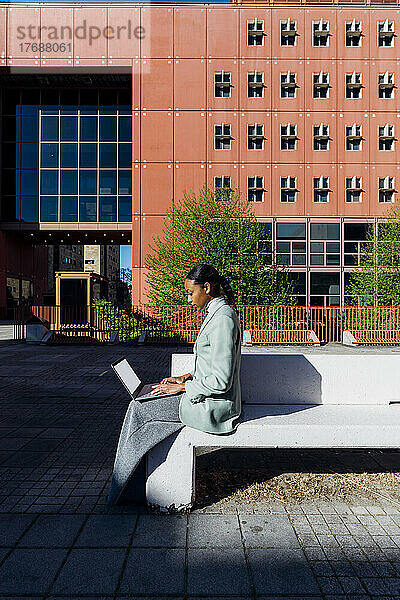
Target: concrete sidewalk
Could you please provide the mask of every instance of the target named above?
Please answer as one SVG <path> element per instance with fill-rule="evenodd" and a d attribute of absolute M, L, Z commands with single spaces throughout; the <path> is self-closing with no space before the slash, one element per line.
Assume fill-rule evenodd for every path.
<path fill-rule="evenodd" d="M 45 347 L 11 343 L 0 348 L 0 599 L 111 599 L 164 598 L 223 600 L 232 599 L 307 600 L 400 599 L 400 504 L 377 497 L 374 501 L 359 491 L 351 502 L 329 500 L 287 505 L 276 501 L 252 504 L 224 503 L 209 490 L 209 502 L 204 495 L 191 515 L 155 515 L 143 507 L 109 507 L 105 504 L 118 435 L 129 399 L 110 370 L 110 362 L 125 354 L 144 380 L 155 381 L 169 373 L 169 354 L 188 348 L 165 347 Z M 199 456 L 199 477 L 216 466 L 236 470 L 273 465 L 276 473 L 305 469 L 311 472 L 400 470 L 400 452 L 283 452 L 276 451 L 220 452 Z"/>

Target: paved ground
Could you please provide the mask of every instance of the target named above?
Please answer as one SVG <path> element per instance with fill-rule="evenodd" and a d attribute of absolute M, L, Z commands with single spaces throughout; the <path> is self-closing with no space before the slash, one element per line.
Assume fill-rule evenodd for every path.
<path fill-rule="evenodd" d="M 392 600 L 400 598 L 400 504 L 377 497 L 374 501 L 359 493 L 351 503 L 325 500 L 289 505 L 272 502 L 255 505 L 211 502 L 204 496 L 191 514 L 180 516 L 150 514 L 144 506 L 108 509 L 105 503 L 119 430 L 129 399 L 110 371 L 109 363 L 125 354 L 143 379 L 153 381 L 168 373 L 170 354 L 177 348 L 97 347 L 47 347 L 1 342 L 0 355 L 0 600 L 65 599 L 197 599 L 332 600 L 369 599 Z M 400 470 L 400 454 L 396 452 L 275 452 L 224 452 L 208 453 L 197 458 L 203 472 L 224 465 L 232 469 L 273 464 L 276 472 L 300 469 L 373 471 Z"/>

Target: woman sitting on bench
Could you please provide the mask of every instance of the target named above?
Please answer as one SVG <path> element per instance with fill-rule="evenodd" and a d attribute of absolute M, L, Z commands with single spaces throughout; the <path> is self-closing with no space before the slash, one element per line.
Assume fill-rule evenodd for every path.
<path fill-rule="evenodd" d="M 122 501 L 144 500 L 144 481 L 145 471 L 143 458 L 151 448 L 186 425 L 212 434 L 228 434 L 235 430 L 240 421 L 241 407 L 240 384 L 239 378 L 241 351 L 240 325 L 236 312 L 228 304 L 234 304 L 233 292 L 225 277 L 219 275 L 216 269 L 209 265 L 201 264 L 191 269 L 183 283 L 188 296 L 188 302 L 200 309 L 206 308 L 207 313 L 194 345 L 195 366 L 192 372 L 176 377 L 167 377 L 154 387 L 153 393 L 156 399 L 142 403 L 133 400 L 129 405 L 122 428 L 118 445 L 108 503 L 116 504 Z M 155 396 L 167 393 L 175 395 L 159 398 Z M 140 473 L 140 477 L 132 477 L 134 472 Z M 142 460 L 141 470 L 136 469 Z M 221 293 L 225 294 L 227 301 Z"/>

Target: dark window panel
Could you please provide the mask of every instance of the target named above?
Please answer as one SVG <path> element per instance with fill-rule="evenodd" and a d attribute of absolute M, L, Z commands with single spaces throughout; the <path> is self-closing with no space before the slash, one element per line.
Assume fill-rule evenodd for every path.
<path fill-rule="evenodd" d="M 294 293 L 297 294 L 306 294 L 306 273 L 287 273 L 288 277 L 290 281 L 294 284 Z"/>
<path fill-rule="evenodd" d="M 38 196 L 28 196 L 22 195 L 20 199 L 21 215 L 21 221 L 26 222 L 34 222 L 34 223 L 38 222 Z"/>
<path fill-rule="evenodd" d="M 64 89 L 60 91 L 60 114 L 77 114 L 78 106 L 78 90 L 70 89 Z"/>
<path fill-rule="evenodd" d="M 132 219 L 132 198 L 129 196 L 125 197 L 119 197 L 118 202 L 118 221 L 125 222 L 130 222 Z"/>
<path fill-rule="evenodd" d="M 8 221 L 12 222 L 20 219 L 20 211 L 19 204 L 17 205 L 16 195 L 8 196 L 2 195 L 1 208 L 1 221 Z"/>
<path fill-rule="evenodd" d="M 105 143 L 98 145 L 100 146 L 99 151 L 99 167 L 110 168 L 116 168 L 117 160 L 117 145 L 112 143 L 106 144 Z"/>
<path fill-rule="evenodd" d="M 26 116 L 22 118 L 22 134 L 21 141 L 26 142 L 37 142 L 39 138 L 38 137 L 38 116 Z"/>
<path fill-rule="evenodd" d="M 59 94 L 58 90 L 44 89 L 41 92 L 42 114 L 51 115 L 58 114 L 59 106 Z"/>
<path fill-rule="evenodd" d="M 370 226 L 369 224 L 361 223 L 344 223 L 344 239 L 361 241 L 366 240 L 366 235 L 367 231 Z"/>
<path fill-rule="evenodd" d="M 80 167 L 89 168 L 91 167 L 94 168 L 97 166 L 97 144 L 81 144 L 79 149 L 80 151 Z"/>
<path fill-rule="evenodd" d="M 16 164 L 16 154 L 19 158 L 20 146 L 14 143 L 6 143 L 2 145 L 2 168 L 14 168 L 15 170 Z"/>
<path fill-rule="evenodd" d="M 119 170 L 118 177 L 119 175 L 118 193 L 121 194 L 131 194 L 132 192 L 132 174 L 131 170 L 127 171 L 125 171 Z"/>
<path fill-rule="evenodd" d="M 327 242 L 326 247 L 327 254 L 328 253 L 340 253 L 340 243 L 336 242 Z"/>
<path fill-rule="evenodd" d="M 38 193 L 38 171 L 34 170 L 21 170 L 21 194 L 27 195 L 36 194 Z"/>
<path fill-rule="evenodd" d="M 90 141 L 97 141 L 97 125 L 98 119 L 94 116 L 82 116 L 80 120 L 80 140 L 85 142 Z"/>
<path fill-rule="evenodd" d="M 126 114 L 130 115 L 132 112 L 132 94 L 130 89 L 125 89 L 127 90 L 120 90 L 119 93 L 119 113 L 122 114 Z"/>
<path fill-rule="evenodd" d="M 8 169 L 4 169 L 2 173 L 1 186 L 2 191 L 2 195 L 12 195 L 16 193 L 16 182 L 17 178 L 15 170 Z"/>
<path fill-rule="evenodd" d="M 40 176 L 41 181 L 40 192 L 42 194 L 49 195 L 58 194 L 58 171 L 41 170 L 41 178 Z"/>
<path fill-rule="evenodd" d="M 3 93 L 2 107 L 2 111 L 4 115 L 16 115 L 16 106 L 20 104 L 20 90 L 4 90 Z"/>
<path fill-rule="evenodd" d="M 58 168 L 58 144 L 48 143 L 41 143 L 41 168 Z"/>
<path fill-rule="evenodd" d="M 118 91 L 113 89 L 114 90 L 99 90 L 99 112 L 102 114 L 115 114 L 117 110 L 118 96 Z"/>
<path fill-rule="evenodd" d="M 276 234 L 278 239 L 305 239 L 306 235 L 305 223 L 277 223 L 276 228 Z"/>
<path fill-rule="evenodd" d="M 116 141 L 117 137 L 117 121 L 116 117 L 110 117 L 100 117 L 99 130 L 99 141 Z"/>
<path fill-rule="evenodd" d="M 96 196 L 79 196 L 79 208 L 80 214 L 79 218 L 80 222 L 97 222 L 97 200 Z"/>
<path fill-rule="evenodd" d="M 304 266 L 306 263 L 306 255 L 304 254 L 293 254 L 292 257 L 292 264 L 298 266 Z"/>
<path fill-rule="evenodd" d="M 131 144 L 129 143 L 121 143 L 119 144 L 118 145 L 118 166 L 121 167 L 131 167 L 132 165 L 132 151 Z"/>
<path fill-rule="evenodd" d="M 88 89 L 84 90 L 80 90 L 80 110 L 81 114 L 97 114 L 98 108 L 98 90 L 93 90 Z"/>
<path fill-rule="evenodd" d="M 131 141 L 132 137 L 132 121 L 130 117 L 120 117 L 119 120 L 119 141 Z"/>
<path fill-rule="evenodd" d="M 311 239 L 332 240 L 340 240 L 340 223 L 311 223 L 310 228 L 310 235 Z"/>
<path fill-rule="evenodd" d="M 61 145 L 60 167 L 65 168 L 76 168 L 78 163 L 77 164 L 77 159 L 78 145 L 74 143 L 62 143 Z"/>
<path fill-rule="evenodd" d="M 99 193 L 103 195 L 111 195 L 116 194 L 116 172 L 112 171 L 100 171 L 99 178 L 100 176 L 99 183 Z"/>
<path fill-rule="evenodd" d="M 60 141 L 77 141 L 78 137 L 77 117 L 71 116 L 61 116 L 60 119 Z"/>
<path fill-rule="evenodd" d="M 321 242 L 311 242 L 310 247 L 311 254 L 312 253 L 323 253 L 324 251 L 324 244 Z"/>
<path fill-rule="evenodd" d="M 38 150 L 39 146 L 38 143 L 22 143 L 21 146 L 21 168 L 25 169 L 27 168 L 38 169 Z"/>
<path fill-rule="evenodd" d="M 310 255 L 310 265 L 319 266 L 323 266 L 324 264 L 324 255 L 322 254 L 314 254 Z"/>
<path fill-rule="evenodd" d="M 332 286 L 340 286 L 340 273 L 330 273 L 326 272 L 322 273 L 315 273 L 311 272 L 310 277 L 310 287 L 311 294 L 316 294 L 325 295 L 331 293 L 330 288 Z"/>
<path fill-rule="evenodd" d="M 58 117 L 52 116 L 46 116 L 42 117 L 41 126 L 41 139 L 44 141 L 58 141 Z"/>
<path fill-rule="evenodd" d="M 56 222 L 58 219 L 58 201 L 57 196 L 41 196 L 40 203 L 40 221 L 45 222 Z"/>
<path fill-rule="evenodd" d="M 77 194 L 78 190 L 77 172 L 72 170 L 63 170 L 60 174 L 60 194 Z"/>
<path fill-rule="evenodd" d="M 104 222 L 113 222 L 117 221 L 117 197 L 113 196 L 106 197 L 100 196 L 99 213 L 100 211 L 99 217 L 99 221 Z"/>
<path fill-rule="evenodd" d="M 13 116 L 5 116 L 3 120 L 2 139 L 3 142 L 14 142 L 18 139 L 19 141 L 20 127 L 20 118 Z M 17 119 L 19 123 L 18 128 L 18 136 L 17 133 Z M 3 125 L 6 120 L 7 126 Z"/>
<path fill-rule="evenodd" d="M 86 170 L 79 170 L 79 194 L 84 194 L 88 195 L 93 194 L 97 194 L 97 170 L 84 171 Z"/>
<path fill-rule="evenodd" d="M 60 221 L 65 222 L 78 222 L 78 201 L 77 196 L 60 196 Z"/>

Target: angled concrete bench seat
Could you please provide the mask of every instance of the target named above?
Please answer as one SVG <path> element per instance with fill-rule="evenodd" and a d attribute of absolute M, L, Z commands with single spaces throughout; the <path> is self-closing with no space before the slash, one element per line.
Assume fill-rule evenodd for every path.
<path fill-rule="evenodd" d="M 183 510 L 191 507 L 195 499 L 195 469 L 197 448 L 398 448 L 400 444 L 400 356 L 380 355 L 253 355 L 242 356 L 242 370 L 243 420 L 235 433 L 227 435 L 213 435 L 186 427 L 153 448 L 147 455 L 146 495 L 148 504 L 157 506 L 164 510 Z M 191 371 L 193 355 L 178 354 L 173 356 L 172 374 L 176 375 Z"/>

